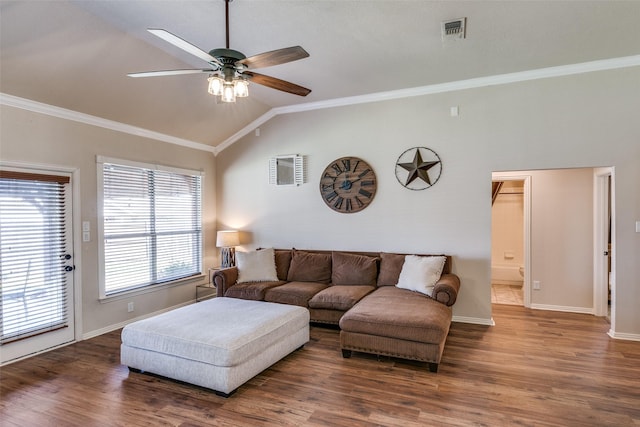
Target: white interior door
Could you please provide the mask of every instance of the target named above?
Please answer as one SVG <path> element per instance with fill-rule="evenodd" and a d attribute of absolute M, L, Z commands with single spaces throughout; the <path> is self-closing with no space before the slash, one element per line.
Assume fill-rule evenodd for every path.
<path fill-rule="evenodd" d="M 615 300 L 611 297 L 611 306 L 608 305 L 610 292 L 613 297 L 615 278 L 615 267 L 613 251 L 615 247 L 613 239 L 615 235 L 613 231 L 614 221 L 613 223 L 615 201 L 613 189 L 613 168 L 596 168 L 594 172 L 594 316 L 610 316 L 613 331 L 613 314 L 615 307 Z"/>
<path fill-rule="evenodd" d="M 5 363 L 54 347 L 73 341 L 75 337 L 74 322 L 74 271 L 72 223 L 72 196 L 70 175 L 57 172 L 47 173 L 41 170 L 21 169 L 0 169 L 0 363 Z"/>

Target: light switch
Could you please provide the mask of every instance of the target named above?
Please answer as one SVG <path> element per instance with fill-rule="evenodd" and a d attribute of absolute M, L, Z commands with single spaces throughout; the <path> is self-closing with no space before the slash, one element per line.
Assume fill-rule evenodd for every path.
<path fill-rule="evenodd" d="M 90 240 L 90 232 L 88 231 L 83 231 L 82 236 L 83 243 L 84 242 L 89 242 Z"/>
<path fill-rule="evenodd" d="M 85 232 L 91 231 L 90 230 L 90 222 L 88 221 L 83 221 L 82 224 L 82 231 Z"/>
<path fill-rule="evenodd" d="M 640 233 L 640 221 L 636 221 L 635 227 L 636 233 Z"/>

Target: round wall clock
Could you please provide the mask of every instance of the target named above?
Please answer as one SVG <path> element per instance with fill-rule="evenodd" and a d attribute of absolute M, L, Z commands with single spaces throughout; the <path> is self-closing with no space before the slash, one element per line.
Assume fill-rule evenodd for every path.
<path fill-rule="evenodd" d="M 325 169 L 320 180 L 320 191 L 322 198 L 329 208 L 341 213 L 353 213 L 361 211 L 371 203 L 375 195 L 377 187 L 377 183 L 375 174 L 370 165 L 361 159 L 356 157 L 344 157 L 331 162 Z"/>
<path fill-rule="evenodd" d="M 424 147 L 415 147 L 407 150 L 400 155 L 396 163 L 395 171 L 396 177 L 402 186 L 411 190 L 423 190 L 432 186 L 437 182 L 441 174 L 442 168 L 442 163 L 438 155 L 431 149 Z"/>

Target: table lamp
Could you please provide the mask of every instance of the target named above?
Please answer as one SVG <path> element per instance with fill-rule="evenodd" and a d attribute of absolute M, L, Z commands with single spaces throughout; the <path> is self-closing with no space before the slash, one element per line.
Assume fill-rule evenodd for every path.
<path fill-rule="evenodd" d="M 238 231 L 232 230 L 226 231 L 217 231 L 217 239 L 216 246 L 221 248 L 221 267 L 224 268 L 235 266 L 235 246 L 239 246 L 239 235 Z"/>

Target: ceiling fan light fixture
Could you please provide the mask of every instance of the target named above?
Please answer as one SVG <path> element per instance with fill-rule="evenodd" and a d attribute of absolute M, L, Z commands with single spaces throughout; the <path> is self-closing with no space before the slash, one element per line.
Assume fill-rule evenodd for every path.
<path fill-rule="evenodd" d="M 249 80 L 253 83 L 300 96 L 307 96 L 311 90 L 287 81 L 250 71 L 255 68 L 269 67 L 287 63 L 309 57 L 309 53 L 300 46 L 293 46 L 261 53 L 248 57 L 241 52 L 229 48 L 229 3 L 233 0 L 224 0 L 226 5 L 225 12 L 226 47 L 213 49 L 207 52 L 179 37 L 163 29 L 147 29 L 150 33 L 188 53 L 208 63 L 208 67 L 201 69 L 189 69 L 154 71 L 127 74 L 131 77 L 169 76 L 186 74 L 209 73 L 207 92 L 212 95 L 220 97 L 220 101 L 228 103 L 235 103 L 237 98 L 248 97 L 248 88 Z"/>
<path fill-rule="evenodd" d="M 215 75 L 208 78 L 209 83 L 208 88 L 208 92 L 212 95 L 217 96 L 221 96 L 223 91 L 224 80 L 218 76 L 216 75 Z"/>
<path fill-rule="evenodd" d="M 248 82 L 245 80 L 240 78 L 235 80 L 234 81 L 234 88 L 235 96 L 238 97 L 248 97 L 249 93 L 248 88 Z"/>
<path fill-rule="evenodd" d="M 225 81 L 223 88 L 221 98 L 221 102 L 232 103 L 236 101 L 236 96 L 235 92 L 234 85 L 233 83 L 226 83 Z"/>

